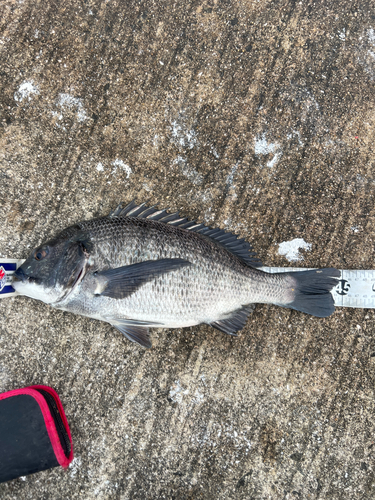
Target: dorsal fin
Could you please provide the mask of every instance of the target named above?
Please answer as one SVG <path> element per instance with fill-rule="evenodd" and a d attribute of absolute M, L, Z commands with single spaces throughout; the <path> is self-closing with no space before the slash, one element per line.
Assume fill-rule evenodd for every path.
<path fill-rule="evenodd" d="M 144 203 L 138 205 L 134 200 L 122 209 L 122 204 L 119 204 L 117 208 L 110 213 L 108 217 L 134 217 L 142 219 L 146 218 L 150 220 L 154 220 L 199 233 L 216 241 L 228 250 L 252 267 L 260 267 L 262 264 L 249 243 L 233 234 L 224 230 L 217 228 L 211 228 L 204 225 L 180 216 L 178 211 L 170 215 L 166 210 L 159 210 L 153 206 L 151 208 Z"/>

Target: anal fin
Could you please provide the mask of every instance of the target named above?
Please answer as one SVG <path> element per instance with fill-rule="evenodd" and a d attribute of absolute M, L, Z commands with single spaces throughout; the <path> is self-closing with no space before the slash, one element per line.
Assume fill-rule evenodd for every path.
<path fill-rule="evenodd" d="M 241 330 L 245 325 L 247 321 L 249 315 L 253 312 L 255 305 L 253 304 L 249 304 L 233 312 L 228 318 L 216 321 L 209 324 L 213 327 L 227 334 L 235 336 L 237 331 Z"/>

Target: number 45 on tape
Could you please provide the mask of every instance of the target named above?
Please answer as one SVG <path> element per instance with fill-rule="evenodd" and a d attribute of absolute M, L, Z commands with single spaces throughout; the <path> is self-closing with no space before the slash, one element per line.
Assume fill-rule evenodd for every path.
<path fill-rule="evenodd" d="M 339 284 L 331 292 L 334 298 L 335 306 L 344 307 L 367 308 L 375 308 L 375 270 L 341 270 L 341 275 L 339 279 Z M 0 298 L 19 295 L 12 286 L 13 275 L 16 270 L 25 261 L 22 259 L 0 259 Z M 261 270 L 271 273 L 277 273 L 310 270 L 314 268 L 269 267 L 260 267 Z"/>

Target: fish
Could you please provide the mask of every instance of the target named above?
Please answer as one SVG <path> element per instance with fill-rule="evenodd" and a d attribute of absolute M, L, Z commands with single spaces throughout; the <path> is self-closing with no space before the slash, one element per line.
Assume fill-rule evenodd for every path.
<path fill-rule="evenodd" d="M 219 228 L 213 228 L 181 216 L 178 212 L 172 214 L 145 203 L 137 204 L 134 200 L 123 208 L 121 204 L 107 216 L 77 223 L 65 229 L 52 239 L 37 247 L 15 273 L 13 286 L 18 293 L 44 302 L 55 308 L 109 323 L 129 339 L 147 348 L 151 347 L 150 328 L 180 328 L 203 324 L 207 324 L 227 334 L 234 335 L 244 327 L 256 303 L 273 304 L 319 317 L 326 317 L 334 313 L 334 303 L 331 291 L 338 283 L 340 272 L 334 268 L 270 274 L 259 269 L 262 264 L 249 243 L 236 235 Z"/>

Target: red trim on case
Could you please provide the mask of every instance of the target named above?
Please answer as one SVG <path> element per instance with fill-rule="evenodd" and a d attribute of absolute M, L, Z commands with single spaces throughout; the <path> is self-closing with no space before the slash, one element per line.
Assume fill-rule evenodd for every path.
<path fill-rule="evenodd" d="M 32 396 L 38 403 L 43 415 L 49 437 L 57 460 L 62 467 L 66 468 L 73 459 L 73 445 L 69 426 L 59 397 L 55 391 L 50 387 L 42 385 L 35 385 L 27 388 L 18 389 L 9 391 L 0 395 L 0 400 L 15 396 L 26 394 Z M 35 389 L 41 389 L 46 391 L 53 396 L 61 416 L 71 444 L 71 451 L 69 457 L 66 457 L 62 447 L 60 441 L 55 425 L 55 423 L 51 414 L 48 406 L 43 396 Z"/>

